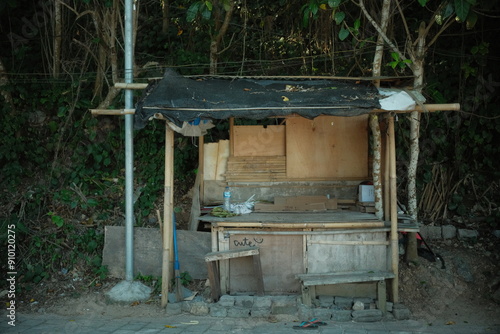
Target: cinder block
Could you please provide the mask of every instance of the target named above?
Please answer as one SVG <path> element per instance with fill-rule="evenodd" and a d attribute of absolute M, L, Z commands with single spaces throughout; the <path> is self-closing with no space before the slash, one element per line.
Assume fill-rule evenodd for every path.
<path fill-rule="evenodd" d="M 178 315 L 182 313 L 182 303 L 168 303 L 167 306 L 166 310 L 168 315 Z"/>
<path fill-rule="evenodd" d="M 331 308 L 334 303 L 334 298 L 333 296 L 319 295 L 318 298 L 320 307 L 327 308 Z"/>
<path fill-rule="evenodd" d="M 208 305 L 204 302 L 193 302 L 189 304 L 191 305 L 190 309 L 190 313 L 194 315 L 208 315 L 210 310 L 209 309 Z"/>
<path fill-rule="evenodd" d="M 223 306 L 216 304 L 212 304 L 210 307 L 210 316 L 215 317 L 227 317 L 227 308 Z"/>
<path fill-rule="evenodd" d="M 314 318 L 314 316 L 313 309 L 310 307 L 306 305 L 302 304 L 298 304 L 298 313 L 297 315 L 299 319 L 310 319 Z"/>
<path fill-rule="evenodd" d="M 371 304 L 375 302 L 374 301 L 372 298 L 366 297 L 355 297 L 354 299 L 353 297 L 353 302 L 359 301 L 363 303 L 365 307 L 363 308 L 368 309 L 369 309 Z"/>
<path fill-rule="evenodd" d="M 441 239 L 442 237 L 442 231 L 440 226 L 421 225 L 423 226 L 420 226 L 420 233 L 424 239 L 429 240 L 434 240 Z"/>
<path fill-rule="evenodd" d="M 273 298 L 271 308 L 271 313 L 274 314 L 291 314 L 293 315 L 297 313 L 297 299 L 293 296 L 278 296 Z"/>
<path fill-rule="evenodd" d="M 463 240 L 466 239 L 473 239 L 478 237 L 479 235 L 478 231 L 474 230 L 464 229 L 458 229 L 458 235 L 459 239 Z"/>
<path fill-rule="evenodd" d="M 232 318 L 245 318 L 250 317 L 250 309 L 241 307 L 237 307 L 235 306 L 227 309 L 227 317 Z"/>
<path fill-rule="evenodd" d="M 351 311 L 349 310 L 334 310 L 332 314 L 332 319 L 337 322 L 349 322 L 352 320 Z"/>
<path fill-rule="evenodd" d="M 272 300 L 271 297 L 267 296 L 263 296 L 261 297 L 259 296 L 254 298 L 253 307 L 256 308 L 270 308 L 272 304 Z"/>
<path fill-rule="evenodd" d="M 404 305 L 399 303 L 394 303 L 396 304 L 393 304 L 392 314 L 393 314 L 395 319 L 398 320 L 406 320 L 410 318 L 411 313 L 409 309 L 405 306 Z"/>
<path fill-rule="evenodd" d="M 234 299 L 234 305 L 236 306 L 248 308 L 252 308 L 254 304 L 254 297 L 252 296 L 235 296 Z"/>
<path fill-rule="evenodd" d="M 381 321 L 383 317 L 383 312 L 380 310 L 375 310 L 367 309 L 369 310 L 352 311 L 351 316 L 352 314 L 353 321 L 358 322 L 374 322 Z"/>
<path fill-rule="evenodd" d="M 222 296 L 221 296 L 218 302 L 219 305 L 226 307 L 231 307 L 235 305 L 235 298 L 234 296 L 224 295 Z"/>
<path fill-rule="evenodd" d="M 259 318 L 264 317 L 268 317 L 271 313 L 271 308 L 269 307 L 255 307 L 253 308 L 252 308 L 250 313 L 251 315 L 251 317 Z"/>
<path fill-rule="evenodd" d="M 313 311 L 314 317 L 323 320 L 329 320 L 332 318 L 333 310 L 329 308 L 314 308 Z"/>
<path fill-rule="evenodd" d="M 352 308 L 353 300 L 353 298 L 343 297 L 335 297 L 334 300 L 336 308 L 340 309 L 349 310 Z"/>
<path fill-rule="evenodd" d="M 446 225 L 442 226 L 442 235 L 443 239 L 451 239 L 455 238 L 457 234 L 457 230 L 455 226 L 451 225 Z"/>

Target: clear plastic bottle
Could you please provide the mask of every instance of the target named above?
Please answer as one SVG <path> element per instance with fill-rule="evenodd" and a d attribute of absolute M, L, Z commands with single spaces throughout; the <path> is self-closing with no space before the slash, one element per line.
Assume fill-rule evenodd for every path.
<path fill-rule="evenodd" d="M 226 187 L 223 194 L 224 202 L 224 207 L 223 205 L 224 210 L 228 211 L 232 211 L 230 210 L 231 208 L 230 204 L 231 200 L 231 192 L 229 187 Z"/>

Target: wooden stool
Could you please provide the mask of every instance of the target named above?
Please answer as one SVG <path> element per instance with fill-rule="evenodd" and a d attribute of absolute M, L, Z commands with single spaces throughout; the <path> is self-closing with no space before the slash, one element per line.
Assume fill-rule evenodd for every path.
<path fill-rule="evenodd" d="M 260 296 L 264 295 L 264 287 L 259 248 L 257 247 L 250 247 L 246 248 L 242 248 L 217 252 L 212 252 L 205 255 L 205 260 L 208 267 L 208 274 L 210 282 L 212 298 L 214 301 L 218 301 L 221 295 L 219 271 L 218 272 L 217 261 L 250 256 L 253 256 L 254 271 L 257 281 L 257 294 Z"/>

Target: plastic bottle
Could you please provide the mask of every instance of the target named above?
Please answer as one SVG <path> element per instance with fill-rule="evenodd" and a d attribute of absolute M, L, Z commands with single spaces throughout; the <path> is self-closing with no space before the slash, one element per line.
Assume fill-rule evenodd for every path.
<path fill-rule="evenodd" d="M 226 187 L 223 194 L 224 200 L 224 207 L 223 205 L 224 210 L 229 211 L 231 211 L 230 202 L 231 196 L 231 192 L 229 187 Z"/>

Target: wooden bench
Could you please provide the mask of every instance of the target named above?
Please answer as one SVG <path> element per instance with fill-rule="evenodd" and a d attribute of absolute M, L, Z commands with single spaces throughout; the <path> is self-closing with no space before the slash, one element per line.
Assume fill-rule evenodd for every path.
<path fill-rule="evenodd" d="M 211 286 L 211 293 L 213 301 L 218 301 L 221 295 L 219 271 L 218 272 L 217 262 L 221 260 L 228 260 L 230 259 L 251 256 L 253 257 L 253 263 L 254 271 L 257 281 L 257 294 L 260 296 L 264 295 L 264 287 L 262 271 L 259 248 L 257 247 L 249 247 L 209 253 L 204 256 L 208 267 L 208 275 Z"/>
<path fill-rule="evenodd" d="M 312 305 L 312 300 L 316 299 L 316 286 L 321 285 L 327 285 L 353 283 L 370 282 L 378 282 L 377 287 L 377 296 L 380 310 L 386 313 L 386 284 L 385 280 L 395 278 L 394 274 L 390 272 L 372 271 L 361 271 L 357 272 L 344 272 L 309 274 L 299 274 L 295 277 L 301 281 L 302 299 L 303 304 L 310 306 Z"/>

